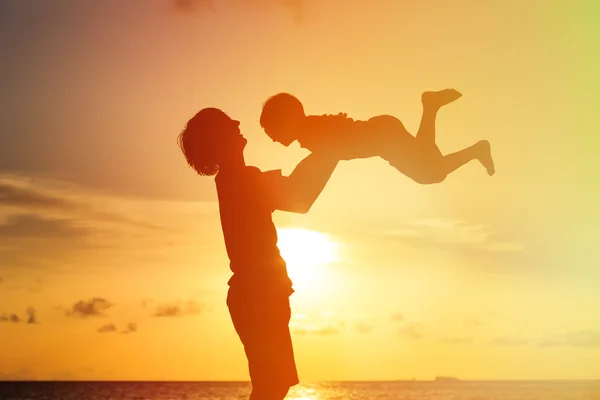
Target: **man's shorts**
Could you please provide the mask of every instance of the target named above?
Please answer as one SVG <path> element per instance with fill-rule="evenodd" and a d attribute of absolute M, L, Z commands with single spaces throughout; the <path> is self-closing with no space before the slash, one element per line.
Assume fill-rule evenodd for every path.
<path fill-rule="evenodd" d="M 284 295 L 270 296 L 255 296 L 235 294 L 230 287 L 227 303 L 234 326 L 243 344 L 248 361 L 250 376 L 253 387 L 267 387 L 275 385 L 279 385 L 291 387 L 299 383 L 289 327 L 291 313 L 289 297 Z"/>

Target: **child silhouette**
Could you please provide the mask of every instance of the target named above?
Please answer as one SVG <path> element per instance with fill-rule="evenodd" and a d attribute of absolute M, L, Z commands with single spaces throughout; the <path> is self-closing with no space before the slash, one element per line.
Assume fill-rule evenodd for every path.
<path fill-rule="evenodd" d="M 427 91 L 422 94 L 423 113 L 418 133 L 414 136 L 409 133 L 398 118 L 388 115 L 381 115 L 373 117 L 366 121 L 353 120 L 343 113 L 336 115 L 305 115 L 302 103 L 290 93 L 279 93 L 269 98 L 263 106 L 260 123 L 267 134 L 273 140 L 287 146 L 297 140 L 302 147 L 314 153 L 327 152 L 335 153 L 338 158 L 346 160 L 378 156 L 384 159 L 401 172 L 416 182 L 422 184 L 430 184 L 442 182 L 449 174 L 470 161 L 477 160 L 484 166 L 490 176 L 495 173 L 490 144 L 487 140 L 482 140 L 469 147 L 451 154 L 443 155 L 437 146 L 435 140 L 435 121 L 439 109 L 461 97 L 461 93 L 453 89 L 446 89 L 439 91 Z"/>

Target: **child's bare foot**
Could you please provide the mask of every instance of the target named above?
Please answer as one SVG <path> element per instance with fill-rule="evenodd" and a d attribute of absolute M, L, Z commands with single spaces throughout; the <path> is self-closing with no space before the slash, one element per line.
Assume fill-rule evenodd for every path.
<path fill-rule="evenodd" d="M 463 95 L 455 89 L 445 89 L 438 91 L 427 91 L 422 94 L 422 102 L 424 107 L 428 107 L 438 109 L 458 99 Z"/>
<path fill-rule="evenodd" d="M 486 169 L 490 176 L 494 175 L 495 169 L 494 162 L 491 153 L 491 147 L 490 143 L 486 140 L 482 140 L 477 143 L 477 151 L 478 155 L 477 158 L 480 162 Z"/>

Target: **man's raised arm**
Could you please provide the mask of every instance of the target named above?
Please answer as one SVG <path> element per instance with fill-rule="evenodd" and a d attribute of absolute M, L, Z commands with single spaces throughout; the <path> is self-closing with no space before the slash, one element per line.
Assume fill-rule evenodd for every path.
<path fill-rule="evenodd" d="M 324 188 L 339 161 L 339 160 L 325 153 L 311 153 L 299 163 L 289 177 L 279 175 L 276 179 L 270 179 L 268 188 L 271 199 L 271 203 L 274 209 L 299 213 L 307 213 L 310 209 Z"/>

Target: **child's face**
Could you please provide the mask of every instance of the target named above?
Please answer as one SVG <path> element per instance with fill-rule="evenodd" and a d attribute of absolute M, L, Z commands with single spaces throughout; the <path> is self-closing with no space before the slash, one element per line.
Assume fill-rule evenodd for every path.
<path fill-rule="evenodd" d="M 287 147 L 288 146 L 295 141 L 298 137 L 297 133 L 298 121 L 293 120 L 289 119 L 290 120 L 281 121 L 280 120 L 278 124 L 266 127 L 265 132 L 271 137 L 273 141 L 280 143 Z"/>

